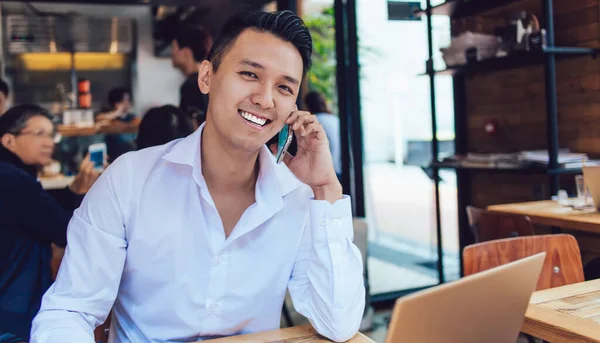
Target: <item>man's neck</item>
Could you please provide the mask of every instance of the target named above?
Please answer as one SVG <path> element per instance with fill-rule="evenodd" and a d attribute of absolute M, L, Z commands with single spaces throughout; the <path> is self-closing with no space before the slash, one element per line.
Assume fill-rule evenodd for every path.
<path fill-rule="evenodd" d="M 201 142 L 201 156 L 202 172 L 210 192 L 221 194 L 225 193 L 254 192 L 258 173 L 258 152 L 249 153 L 235 150 L 222 139 L 219 139 L 218 133 L 213 131 L 211 127 L 205 125 L 202 133 Z"/>

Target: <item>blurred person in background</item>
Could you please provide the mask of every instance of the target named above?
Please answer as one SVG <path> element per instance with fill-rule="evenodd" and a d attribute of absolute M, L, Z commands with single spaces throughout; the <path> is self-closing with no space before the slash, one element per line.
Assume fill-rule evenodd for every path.
<path fill-rule="evenodd" d="M 171 57 L 173 66 L 181 71 L 185 75 L 186 80 L 182 85 L 180 89 L 180 108 L 191 117 L 197 129 L 205 120 L 208 103 L 208 96 L 201 92 L 198 85 L 198 76 L 199 66 L 206 57 L 212 45 L 212 38 L 209 32 L 201 27 L 192 26 L 179 28 L 172 43 L 172 50 Z"/>
<path fill-rule="evenodd" d="M 305 97 L 304 101 L 308 111 L 314 114 L 323 127 L 329 140 L 329 145 L 332 156 L 335 171 L 339 179 L 341 179 L 341 158 L 340 135 L 340 121 L 338 116 L 332 113 L 332 112 L 328 107 L 325 99 L 322 94 L 316 91 L 310 91 Z"/>
<path fill-rule="evenodd" d="M 5 113 L 8 108 L 8 103 L 9 89 L 8 85 L 4 80 L 0 79 L 0 116 L 4 113 Z"/>
<path fill-rule="evenodd" d="M 82 198 L 99 176 L 88 156 L 81 163 L 80 170 L 66 193 L 70 195 L 70 199 L 65 198 L 65 204 L 60 204 L 43 189 L 37 178 L 38 171 L 44 166 L 52 162 L 51 158 L 55 143 L 56 134 L 51 115 L 41 107 L 34 105 L 19 105 L 8 110 L 0 119 L 0 231 L 2 235 L 0 242 L 0 343 L 28 341 L 32 320 L 39 309 L 42 296 L 52 283 L 51 261 L 52 257 L 51 242 L 63 248 L 66 244 L 66 230 L 73 211 L 79 204 Z M 70 211 L 65 209 L 70 203 Z"/>
<path fill-rule="evenodd" d="M 110 90 L 107 97 L 108 103 L 108 109 L 96 116 L 96 120 L 99 125 L 110 125 L 118 131 L 123 131 L 124 133 L 107 134 L 105 137 L 105 142 L 107 146 L 107 154 L 111 162 L 124 153 L 135 150 L 135 133 L 126 133 L 127 131 L 135 131 L 139 125 L 140 120 L 132 111 L 131 93 L 126 87 L 118 87 Z"/>
<path fill-rule="evenodd" d="M 190 118 L 180 109 L 172 105 L 167 105 L 150 109 L 144 116 L 139 127 L 136 143 L 138 150 L 167 143 L 175 139 L 186 137 L 194 132 L 194 126 Z"/>

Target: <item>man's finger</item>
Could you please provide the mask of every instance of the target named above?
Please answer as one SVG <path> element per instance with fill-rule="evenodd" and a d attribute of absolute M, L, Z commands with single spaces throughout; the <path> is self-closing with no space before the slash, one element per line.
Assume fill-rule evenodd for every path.
<path fill-rule="evenodd" d="M 304 131 L 301 135 L 301 136 L 306 137 L 308 134 L 313 133 L 319 133 L 319 132 L 322 128 L 320 124 L 315 122 L 309 124 L 304 127 Z"/>
<path fill-rule="evenodd" d="M 93 162 L 89 161 L 90 160 L 85 160 L 81 163 L 80 168 L 80 172 L 84 173 L 88 173 L 93 167 L 94 166 Z"/>
<path fill-rule="evenodd" d="M 286 120 L 286 124 L 293 124 L 299 116 L 298 111 L 295 111 L 290 114 L 290 115 Z"/>
<path fill-rule="evenodd" d="M 301 127 L 306 125 L 307 124 L 312 123 L 316 121 L 316 117 L 305 111 L 303 115 L 301 111 L 300 114 L 298 118 L 295 122 L 292 127 L 293 130 L 297 130 Z"/>

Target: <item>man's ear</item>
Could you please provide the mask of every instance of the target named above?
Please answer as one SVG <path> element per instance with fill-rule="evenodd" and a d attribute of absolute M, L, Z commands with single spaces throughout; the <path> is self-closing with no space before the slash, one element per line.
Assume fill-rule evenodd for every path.
<path fill-rule="evenodd" d="M 11 134 L 7 133 L 0 138 L 0 143 L 8 150 L 12 152 L 14 152 L 15 136 Z"/>
<path fill-rule="evenodd" d="M 204 60 L 199 67 L 198 84 L 200 91 L 204 94 L 208 94 L 210 91 L 210 86 L 211 80 L 213 73 L 212 63 L 208 60 Z"/>

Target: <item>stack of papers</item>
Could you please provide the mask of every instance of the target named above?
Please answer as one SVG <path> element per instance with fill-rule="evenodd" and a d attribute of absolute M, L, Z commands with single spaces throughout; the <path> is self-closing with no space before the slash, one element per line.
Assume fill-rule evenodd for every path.
<path fill-rule="evenodd" d="M 587 154 L 583 153 L 575 153 L 571 152 L 567 149 L 563 149 L 558 151 L 558 164 L 577 163 L 582 163 L 589 160 Z M 538 150 L 536 151 L 524 151 L 519 154 L 519 159 L 523 161 L 539 163 L 548 164 L 549 160 L 548 150 Z"/>

